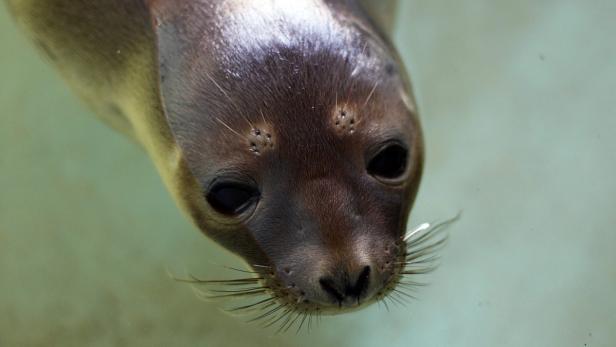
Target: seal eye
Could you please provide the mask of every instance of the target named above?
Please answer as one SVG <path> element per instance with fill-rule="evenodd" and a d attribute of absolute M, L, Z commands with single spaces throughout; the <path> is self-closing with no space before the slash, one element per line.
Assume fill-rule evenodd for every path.
<path fill-rule="evenodd" d="M 379 153 L 369 161 L 367 168 L 369 174 L 378 178 L 389 180 L 398 178 L 406 172 L 408 150 L 400 144 L 389 144 L 378 152 Z"/>
<path fill-rule="evenodd" d="M 259 192 L 253 187 L 239 183 L 233 182 L 221 182 L 215 184 L 209 191 L 206 198 L 208 202 L 214 209 L 220 213 L 231 216 L 238 215 L 247 209 L 259 196 Z"/>

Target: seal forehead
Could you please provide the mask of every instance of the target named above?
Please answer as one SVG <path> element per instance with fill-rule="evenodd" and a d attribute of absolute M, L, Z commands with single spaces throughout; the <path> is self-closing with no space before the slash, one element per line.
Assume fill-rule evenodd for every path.
<path fill-rule="evenodd" d="M 185 152 L 189 165 L 197 176 L 206 176 L 223 166 L 249 167 L 255 172 L 260 165 L 288 165 L 299 171 L 310 163 L 331 157 L 333 166 L 336 156 L 355 145 L 361 145 L 386 119 L 381 115 L 394 113 L 398 100 L 392 100 L 391 90 L 397 87 L 397 79 L 386 73 L 386 67 L 395 63 L 388 51 L 366 32 L 357 30 L 344 14 L 333 11 L 328 2 L 301 0 L 292 2 L 259 0 L 246 2 L 232 0 L 228 2 L 212 2 L 213 11 L 208 14 L 216 17 L 216 27 L 202 27 L 208 33 L 185 42 L 192 47 L 179 63 L 172 54 L 164 63 L 162 94 L 166 101 L 167 117 L 176 139 Z M 306 7 L 307 13 L 298 13 L 302 7 Z M 264 155 L 269 152 L 276 152 L 274 156 Z M 351 142 L 341 140 L 347 136 Z"/>
<path fill-rule="evenodd" d="M 326 36 L 332 39 L 340 39 L 347 34 L 335 21 L 332 14 L 328 9 L 326 4 L 318 0 L 241 0 L 228 2 L 220 7 L 218 12 L 221 17 L 225 17 L 224 25 L 221 29 L 222 35 L 226 42 L 231 44 L 237 48 L 243 48 L 249 51 L 253 51 L 264 46 L 271 46 L 281 44 L 289 46 L 299 39 L 298 35 L 293 35 L 294 29 L 301 27 L 320 36 Z M 239 36 L 243 40 L 236 40 Z"/>
<path fill-rule="evenodd" d="M 379 64 L 379 58 L 375 56 L 349 56 L 348 47 L 362 45 L 365 52 L 367 44 L 365 35 L 355 28 L 356 21 L 346 18 L 344 14 L 331 10 L 332 5 L 322 0 L 236 0 L 238 1 L 221 2 L 216 9 L 217 16 L 224 25 L 218 25 L 215 47 L 226 52 L 218 56 L 221 64 L 231 71 L 243 60 L 241 56 L 249 56 L 253 59 L 260 60 L 266 56 L 281 49 L 297 47 L 305 51 L 332 48 L 334 52 L 344 59 L 350 59 L 354 66 L 353 75 L 365 69 L 369 69 Z M 377 43 L 372 49 L 383 50 Z"/>

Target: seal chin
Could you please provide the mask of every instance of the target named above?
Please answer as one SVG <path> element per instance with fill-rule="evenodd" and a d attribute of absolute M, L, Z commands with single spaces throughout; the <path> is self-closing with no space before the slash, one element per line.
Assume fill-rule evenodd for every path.
<path fill-rule="evenodd" d="M 332 301 L 325 303 L 319 303 L 318 306 L 323 313 L 332 315 L 346 313 L 351 312 L 362 309 L 368 306 L 376 301 L 376 295 L 371 295 L 360 299 L 348 297 L 341 301 Z"/>

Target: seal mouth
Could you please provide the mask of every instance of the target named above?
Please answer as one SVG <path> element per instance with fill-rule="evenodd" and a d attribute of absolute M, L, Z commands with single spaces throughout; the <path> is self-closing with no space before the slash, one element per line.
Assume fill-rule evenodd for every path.
<path fill-rule="evenodd" d="M 446 244 L 448 237 L 445 229 L 461 217 L 461 212 L 452 218 L 437 223 L 423 223 L 410 230 L 396 242 L 398 251 L 397 261 L 392 264 L 393 268 L 392 274 L 384 281 L 382 288 L 373 295 L 360 300 L 361 295 L 357 294 L 355 302 L 343 301 L 339 293 L 329 287 L 327 283 L 321 284 L 332 298 L 332 305 L 323 305 L 307 299 L 305 292 L 294 284 L 286 285 L 280 280 L 276 270 L 272 266 L 255 264 L 251 265 L 252 271 L 230 267 L 225 268 L 248 275 L 249 277 L 219 280 L 205 280 L 189 274 L 187 278 L 179 278 L 169 274 L 176 281 L 190 284 L 197 297 L 205 301 L 220 300 L 232 300 L 240 303 L 224 309 L 227 313 L 247 317 L 246 322 L 259 324 L 264 328 L 277 328 L 276 333 L 286 332 L 295 327 L 297 334 L 305 327 L 308 331 L 321 320 L 322 315 L 332 315 L 355 311 L 375 303 L 382 304 L 389 311 L 391 306 L 405 306 L 410 300 L 418 298 L 414 295 L 418 287 L 427 285 L 420 276 L 427 275 L 438 268 L 440 257 L 439 252 Z M 362 271 L 362 279 L 369 275 L 369 268 Z"/>

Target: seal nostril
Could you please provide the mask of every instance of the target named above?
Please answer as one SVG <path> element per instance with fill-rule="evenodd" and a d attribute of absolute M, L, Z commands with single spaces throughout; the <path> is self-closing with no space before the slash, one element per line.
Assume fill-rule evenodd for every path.
<path fill-rule="evenodd" d="M 349 289 L 349 294 L 359 298 L 363 294 L 366 292 L 369 286 L 370 276 L 371 269 L 370 266 L 365 266 L 360 274 L 354 287 Z"/>
<path fill-rule="evenodd" d="M 336 288 L 335 283 L 333 279 L 329 277 L 325 278 L 326 277 L 323 277 L 319 279 L 319 283 L 322 289 L 331 296 L 335 298 L 338 302 L 342 302 L 344 298 L 344 297 Z"/>
<path fill-rule="evenodd" d="M 348 298 L 354 298 L 359 303 L 361 298 L 365 295 L 369 287 L 371 270 L 370 266 L 365 266 L 353 281 L 352 278 L 346 271 L 339 277 L 323 277 L 319 279 L 320 286 L 330 297 L 334 298 L 338 301 L 339 305 Z"/>

